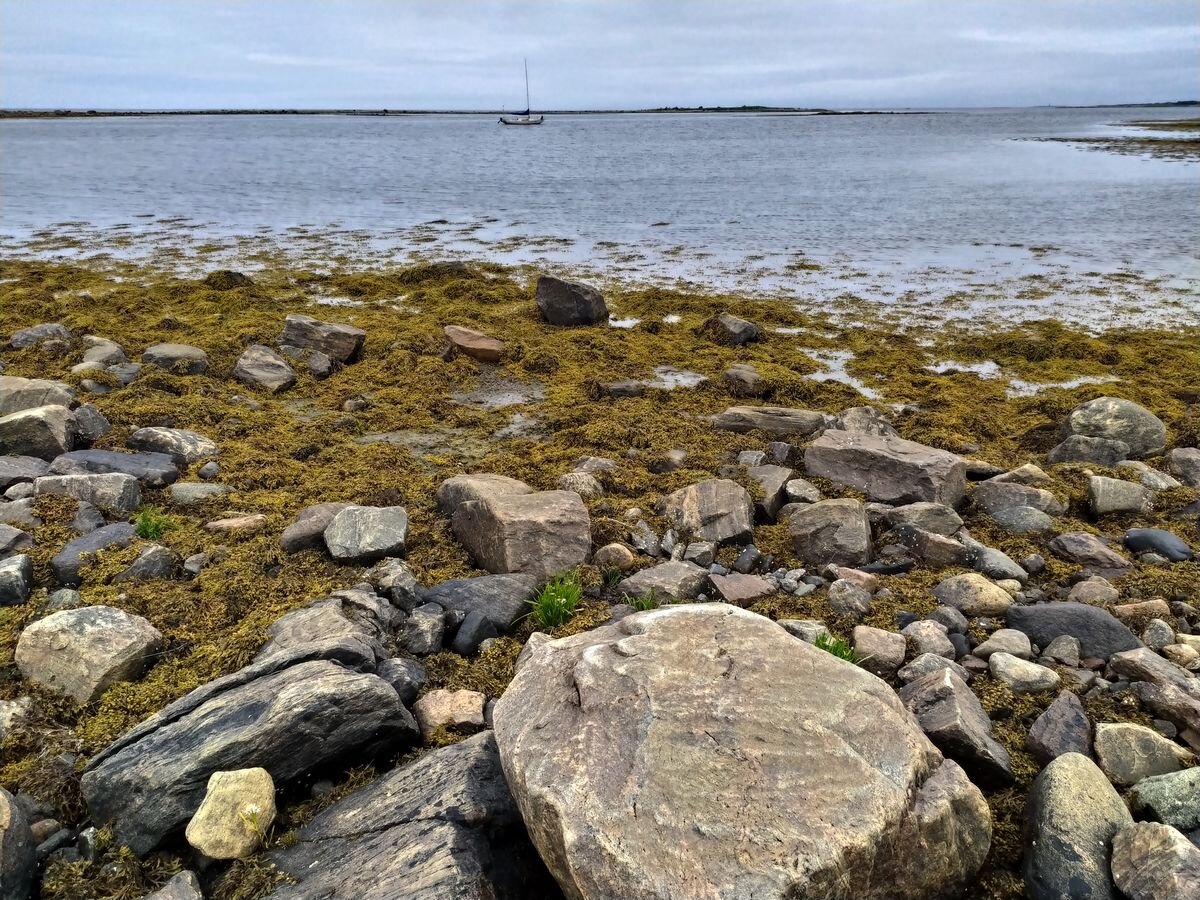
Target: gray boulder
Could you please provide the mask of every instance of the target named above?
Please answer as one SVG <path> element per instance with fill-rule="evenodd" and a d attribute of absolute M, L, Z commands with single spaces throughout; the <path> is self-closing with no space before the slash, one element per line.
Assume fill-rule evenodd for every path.
<path fill-rule="evenodd" d="M 1068 508 L 1049 491 L 1015 482 L 989 480 L 976 485 L 971 494 L 971 500 L 973 504 L 993 516 L 1002 511 L 1019 507 L 1031 507 L 1051 516 L 1063 516 Z"/>
<path fill-rule="evenodd" d="M 47 473 L 49 465 L 46 461 L 35 457 L 16 455 L 0 456 L 0 491 L 5 491 L 13 485 L 31 481 Z"/>
<path fill-rule="evenodd" d="M 50 460 L 73 449 L 78 430 L 74 414 L 62 405 L 46 405 L 22 410 L 0 417 L 0 455 L 30 456 Z"/>
<path fill-rule="evenodd" d="M 804 461 L 806 472 L 861 491 L 871 500 L 895 505 L 922 501 L 954 506 L 964 497 L 966 486 L 966 464 L 960 456 L 895 437 L 858 432 L 827 430 L 805 451 Z"/>
<path fill-rule="evenodd" d="M 79 501 L 90 503 L 100 509 L 124 516 L 130 515 L 141 506 L 142 500 L 140 484 L 134 476 L 118 473 L 107 474 L 55 475 L 40 477 L 34 481 L 35 496 L 44 495 L 69 497 Z"/>
<path fill-rule="evenodd" d="M 203 374 L 207 371 L 209 364 L 208 356 L 204 350 L 190 345 L 170 343 L 160 343 L 147 348 L 141 356 L 143 364 L 149 364 L 178 374 L 193 375 Z"/>
<path fill-rule="evenodd" d="M 1089 479 L 1088 496 L 1088 505 L 1093 516 L 1102 516 L 1112 514 L 1135 513 L 1145 512 L 1150 507 L 1153 494 L 1141 484 L 1102 476 L 1093 476 Z"/>
<path fill-rule="evenodd" d="M 579 326 L 600 324 L 608 321 L 609 312 L 603 297 L 596 289 L 580 283 L 562 280 L 551 276 L 540 276 L 536 288 L 536 303 L 542 316 L 549 324 L 559 326 Z"/>
<path fill-rule="evenodd" d="M 1074 434 L 1079 434 L 1123 442 L 1129 446 L 1129 456 L 1140 458 L 1162 451 L 1165 447 L 1166 429 L 1163 422 L 1146 409 L 1133 402 L 1119 398 L 1102 396 L 1075 407 L 1067 416 L 1061 430 L 1064 439 Z"/>
<path fill-rule="evenodd" d="M 35 844 L 25 812 L 12 794 L 0 786 L 0 900 L 29 900 L 37 867 L 35 852 Z"/>
<path fill-rule="evenodd" d="M 1134 813 L 1170 825 L 1183 831 L 1190 831 L 1200 828 L 1200 767 L 1193 767 L 1182 771 L 1147 777 L 1137 782 L 1129 792 L 1130 805 Z"/>
<path fill-rule="evenodd" d="M 1078 697 L 1070 691 L 1062 691 L 1055 700 L 1037 719 L 1031 727 L 1026 738 L 1026 747 L 1043 766 L 1066 753 L 1076 753 L 1090 758 L 1092 752 L 1093 732 L 1092 725 Z"/>
<path fill-rule="evenodd" d="M 1183 562 L 1192 559 L 1194 554 L 1190 547 L 1179 537 L 1173 533 L 1162 529 L 1144 528 L 1128 529 L 1124 536 L 1124 543 L 1127 549 L 1135 553 L 1154 552 L 1173 562 Z"/>
<path fill-rule="evenodd" d="M 1161 823 L 1139 822 L 1122 829 L 1113 840 L 1111 871 L 1117 886 L 1128 900 L 1191 900 L 1200 895 L 1200 849 L 1175 828 Z"/>
<path fill-rule="evenodd" d="M 1039 646 L 1044 647 L 1056 638 L 1065 635 L 1078 639 L 1082 656 L 1107 659 L 1117 653 L 1141 647 L 1141 643 L 1127 627 L 1106 610 L 1077 602 L 1053 602 L 1041 604 L 1009 606 L 1006 614 L 1008 626 L 1024 632 Z"/>
<path fill-rule="evenodd" d="M 735 316 L 728 312 L 723 312 L 703 323 L 700 329 L 701 334 L 716 343 L 726 346 L 738 346 L 762 340 L 762 330 L 755 324 L 747 320 Z"/>
<path fill-rule="evenodd" d="M 72 407 L 78 402 L 75 390 L 63 382 L 40 379 L 32 379 L 13 376 L 0 375 L 0 417 L 24 410 L 45 406 L 55 406 Z"/>
<path fill-rule="evenodd" d="M 582 898 L 741 897 L 772 898 L 834 896 L 904 900 L 952 895 L 961 890 L 983 863 L 990 841 L 990 818 L 982 796 L 955 763 L 943 759 L 887 685 L 863 670 L 792 637 L 782 627 L 760 616 L 721 603 L 659 608 L 583 634 L 535 644 L 495 709 L 494 726 L 505 774 L 534 843 L 567 896 Z"/>
<path fill-rule="evenodd" d="M 251 345 L 238 358 L 233 371 L 233 377 L 249 387 L 275 393 L 285 390 L 293 386 L 297 380 L 296 372 L 283 357 L 268 347 L 261 345 Z"/>
<path fill-rule="evenodd" d="M 405 509 L 401 507 L 371 507 L 350 505 L 337 512 L 324 531 L 324 541 L 331 556 L 339 562 L 371 563 L 387 557 L 403 556 L 406 548 L 408 517 Z"/>
<path fill-rule="evenodd" d="M 807 437 L 826 427 L 829 419 L 824 413 L 808 410 L 777 407 L 751 406 L 733 406 L 713 418 L 713 426 L 719 429 L 741 433 L 760 431 L 773 436 L 784 436 Z"/>
<path fill-rule="evenodd" d="M 283 331 L 278 341 L 280 345 L 296 347 L 325 354 L 332 361 L 343 364 L 355 361 L 360 356 L 366 337 L 366 332 L 359 328 L 347 325 L 324 322 L 302 314 L 290 314 L 285 319 Z"/>
<path fill-rule="evenodd" d="M 673 492 L 660 503 L 661 514 L 688 540 L 742 544 L 751 541 L 753 526 L 753 504 L 747 491 L 735 482 L 725 479 L 709 479 Z"/>
<path fill-rule="evenodd" d="M 349 669 L 337 659 L 362 667 L 374 663 L 334 645 L 308 644 L 286 653 L 276 654 L 198 688 L 143 722 L 92 758 L 82 778 L 82 789 L 93 821 L 113 826 L 116 839 L 142 855 L 185 826 L 203 800 L 208 779 L 214 772 L 255 767 L 265 768 L 279 786 L 352 753 L 362 761 L 383 750 L 394 751 L 417 741 L 417 726 L 392 687 L 375 675 Z"/>
<path fill-rule="evenodd" d="M 55 458 L 50 465 L 49 473 L 59 475 L 117 473 L 131 475 L 148 487 L 163 487 L 176 481 L 180 473 L 170 456 L 157 453 L 89 449 L 65 453 Z"/>
<path fill-rule="evenodd" d="M 621 593 L 634 598 L 644 598 L 652 595 L 660 600 L 694 599 L 704 590 L 709 572 L 691 563 L 683 561 L 669 561 L 640 570 L 619 582 L 616 589 Z"/>
<path fill-rule="evenodd" d="M 484 501 L 496 497 L 515 494 L 529 494 L 534 492 L 533 488 L 521 481 L 502 475 L 484 473 L 482 474 L 458 475 L 447 479 L 437 488 L 437 503 L 439 511 L 446 516 L 452 515 L 460 504 L 470 501 Z"/>
<path fill-rule="evenodd" d="M 327 502 L 306 507 L 302 509 L 293 523 L 285 528 L 281 536 L 280 545 L 284 552 L 289 554 L 311 549 L 320 549 L 324 547 L 324 533 L 336 515 L 352 504 L 341 502 Z"/>
<path fill-rule="evenodd" d="M 159 453 L 169 455 L 178 466 L 187 466 L 208 458 L 216 457 L 218 450 L 217 445 L 210 439 L 196 432 L 182 429 L 155 427 L 139 428 L 131 434 L 127 442 L 129 447 L 139 451 Z"/>
<path fill-rule="evenodd" d="M 832 563 L 853 567 L 869 563 L 872 558 L 871 531 L 865 506 L 859 501 L 846 499 L 820 501 L 798 510 L 789 518 L 789 529 L 796 555 L 803 561 L 817 566 Z"/>
<path fill-rule="evenodd" d="M 963 520 L 952 508 L 943 504 L 922 501 L 891 508 L 885 512 L 884 519 L 890 525 L 910 524 L 927 532 L 947 537 L 952 536 L 962 528 Z"/>
<path fill-rule="evenodd" d="M 521 573 L 531 575 L 541 581 L 585 563 L 591 555 L 591 524 L 587 509 L 578 494 L 565 491 L 546 491 L 529 494 L 506 494 L 486 500 L 465 502 L 458 505 L 452 516 L 452 526 L 456 536 L 480 567 L 494 574 Z"/>
<path fill-rule="evenodd" d="M 506 632 L 530 611 L 529 601 L 537 594 L 537 579 L 531 575 L 517 574 L 498 574 L 471 578 L 449 580 L 424 590 L 421 597 L 424 602 L 437 604 L 444 609 L 459 612 L 465 616 L 476 613 L 492 623 L 499 632 Z"/>
<path fill-rule="evenodd" d="M 1048 452 L 1047 458 L 1050 463 L 1088 463 L 1100 465 L 1113 466 L 1127 458 L 1131 449 L 1129 445 L 1122 441 L 1090 436 L 1083 434 L 1072 434 Z"/>
<path fill-rule="evenodd" d="M 0 607 L 24 604 L 30 595 L 33 582 L 33 568 L 29 556 L 22 554 L 16 554 L 0 560 Z"/>
<path fill-rule="evenodd" d="M 383 598 L 370 591 L 348 589 L 338 591 L 286 613 L 267 629 L 267 641 L 255 657 L 260 661 L 275 654 L 291 652 L 307 646 L 332 641 L 356 650 L 366 659 L 382 659 L 386 657 L 383 644 L 404 617 Z"/>
<path fill-rule="evenodd" d="M 1056 555 L 1068 561 L 1084 566 L 1103 569 L 1108 568 L 1117 569 L 1128 568 L 1130 564 L 1126 558 L 1112 549 L 1097 536 L 1087 532 L 1069 532 L 1058 535 L 1049 542 L 1049 548 Z"/>
<path fill-rule="evenodd" d="M 1200 448 L 1190 447 L 1192 448 L 1174 448 L 1167 455 L 1168 470 L 1187 486 L 1200 488 Z"/>
<path fill-rule="evenodd" d="M 42 323 L 37 325 L 15 331 L 11 336 L 9 344 L 12 349 L 17 350 L 33 346 L 46 340 L 69 341 L 73 339 L 73 334 L 68 328 L 60 323 Z"/>
<path fill-rule="evenodd" d="M 101 550 L 128 547 L 136 536 L 134 526 L 126 523 L 115 523 L 102 527 L 69 541 L 60 552 L 51 559 L 51 569 L 58 583 L 63 586 L 72 587 L 78 586 L 82 580 L 82 569 L 92 555 Z"/>
<path fill-rule="evenodd" d="M 197 877 L 192 871 L 184 870 L 175 875 L 160 889 L 146 896 L 141 900 L 205 900 Z"/>

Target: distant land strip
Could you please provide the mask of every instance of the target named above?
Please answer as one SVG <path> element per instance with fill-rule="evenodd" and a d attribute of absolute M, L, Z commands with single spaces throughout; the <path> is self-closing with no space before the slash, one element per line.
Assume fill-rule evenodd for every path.
<path fill-rule="evenodd" d="M 167 110 L 31 109 L 0 109 L 0 119 L 31 118 L 43 119 L 177 116 L 280 115 L 402 116 L 433 115 L 509 115 L 513 111 L 491 110 L 341 109 L 306 109 L 294 108 L 272 109 L 232 109 Z M 852 115 L 931 115 L 933 111 L 913 110 L 839 110 L 819 108 L 776 107 L 766 106 L 739 106 L 735 107 L 669 107 L 638 109 L 587 110 L 547 110 L 539 112 L 546 115 L 562 115 L 732 113 L 751 113 L 775 115 L 837 116 Z"/>

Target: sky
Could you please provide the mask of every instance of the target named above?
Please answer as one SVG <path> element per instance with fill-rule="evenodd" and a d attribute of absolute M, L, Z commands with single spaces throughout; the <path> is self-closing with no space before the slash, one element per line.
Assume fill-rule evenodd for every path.
<path fill-rule="evenodd" d="M 0 0 L 0 107 L 133 109 L 264 108 L 518 109 L 523 106 L 522 59 L 528 57 L 534 109 L 597 109 L 756 104 L 809 107 L 858 108 L 1095 104 L 1200 98 L 1200 2 L 1191 0 L 723 0 L 256 0 Z"/>

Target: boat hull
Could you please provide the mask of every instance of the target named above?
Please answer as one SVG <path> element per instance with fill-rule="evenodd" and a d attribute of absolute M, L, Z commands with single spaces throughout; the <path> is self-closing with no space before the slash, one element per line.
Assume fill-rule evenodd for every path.
<path fill-rule="evenodd" d="M 544 124 L 544 116 L 532 117 L 518 117 L 500 116 L 499 123 L 503 125 L 522 126 L 531 126 Z"/>

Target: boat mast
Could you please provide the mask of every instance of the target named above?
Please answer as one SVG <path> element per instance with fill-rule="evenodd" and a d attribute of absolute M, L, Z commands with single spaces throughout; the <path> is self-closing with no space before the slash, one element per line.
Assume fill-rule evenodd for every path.
<path fill-rule="evenodd" d="M 526 96 L 526 115 L 528 116 L 530 112 L 529 89 L 528 74 L 527 57 L 524 61 Z"/>

